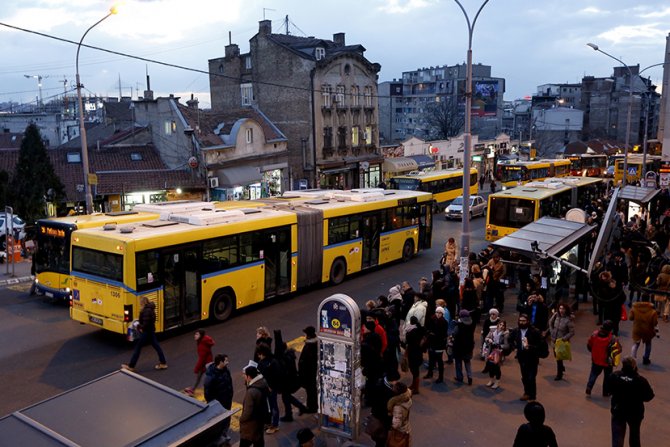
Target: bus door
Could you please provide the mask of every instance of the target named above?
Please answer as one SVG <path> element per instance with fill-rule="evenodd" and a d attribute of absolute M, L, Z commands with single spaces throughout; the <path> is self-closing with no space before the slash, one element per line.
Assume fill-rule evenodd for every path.
<path fill-rule="evenodd" d="M 194 247 L 170 248 L 161 253 L 161 276 L 164 280 L 163 308 L 164 330 L 184 325 L 201 319 L 201 311 L 200 288 L 201 279 L 197 269 L 199 256 L 198 249 Z"/>
<path fill-rule="evenodd" d="M 418 211 L 419 213 L 418 217 L 419 227 L 418 247 L 420 250 L 427 249 L 431 247 L 432 235 L 432 209 L 433 207 L 429 204 L 421 204 Z"/>
<path fill-rule="evenodd" d="M 266 299 L 285 294 L 290 293 L 291 253 L 290 227 L 284 227 L 282 228 L 275 228 L 265 231 L 260 234 L 262 251 L 261 257 L 264 261 L 265 277 L 265 292 L 264 294 Z"/>
<path fill-rule="evenodd" d="M 378 265 L 379 260 L 380 233 L 382 230 L 382 219 L 380 213 L 376 213 L 372 214 L 363 215 L 362 228 L 362 269 Z"/>

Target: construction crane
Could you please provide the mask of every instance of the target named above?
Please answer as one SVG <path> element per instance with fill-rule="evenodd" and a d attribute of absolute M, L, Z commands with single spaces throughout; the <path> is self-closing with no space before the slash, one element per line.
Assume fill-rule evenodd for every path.
<path fill-rule="evenodd" d="M 24 74 L 25 79 L 26 78 L 32 78 L 37 79 L 39 92 L 39 101 L 38 106 L 41 108 L 43 104 L 42 89 L 42 79 L 45 79 L 49 77 L 49 75 L 44 76 L 40 75 L 32 75 Z"/>

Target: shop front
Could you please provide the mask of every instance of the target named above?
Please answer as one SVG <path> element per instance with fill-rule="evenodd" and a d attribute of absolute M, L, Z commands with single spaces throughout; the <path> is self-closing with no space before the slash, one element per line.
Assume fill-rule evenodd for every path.
<path fill-rule="evenodd" d="M 365 188 L 376 187 L 382 182 L 382 165 L 383 159 L 365 160 L 360 160 L 356 159 L 348 160 L 345 158 L 344 162 L 336 164 L 322 165 L 319 170 L 319 188 L 324 189 L 338 189 L 345 190 L 357 188 Z"/>
<path fill-rule="evenodd" d="M 217 186 L 210 190 L 211 200 L 215 201 L 238 200 L 252 200 L 274 196 L 281 195 L 285 190 L 283 178 L 284 169 L 278 168 L 263 170 L 259 167 L 245 166 L 239 166 L 217 170 L 215 178 Z"/>

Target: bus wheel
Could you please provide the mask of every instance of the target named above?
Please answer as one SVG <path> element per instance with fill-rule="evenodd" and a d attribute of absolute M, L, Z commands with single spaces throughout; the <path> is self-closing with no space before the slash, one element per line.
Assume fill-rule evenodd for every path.
<path fill-rule="evenodd" d="M 224 321 L 228 319 L 231 315 L 234 309 L 234 301 L 232 295 L 226 292 L 220 291 L 214 295 L 211 305 L 210 315 L 214 320 L 219 321 Z"/>
<path fill-rule="evenodd" d="M 405 262 L 409 261 L 413 256 L 414 254 L 414 241 L 412 240 L 407 240 L 404 244 L 402 252 L 402 260 Z"/>
<path fill-rule="evenodd" d="M 336 258 L 331 266 L 330 273 L 330 282 L 335 285 L 342 283 L 346 275 L 346 262 L 341 258 Z"/>

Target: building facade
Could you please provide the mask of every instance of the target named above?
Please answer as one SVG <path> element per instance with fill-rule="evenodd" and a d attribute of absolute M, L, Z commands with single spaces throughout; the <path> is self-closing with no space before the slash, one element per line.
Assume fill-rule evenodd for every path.
<path fill-rule="evenodd" d="M 249 53 L 241 54 L 237 44 L 226 45 L 224 57 L 209 60 L 211 102 L 213 111 L 227 111 L 255 107 L 265 113 L 269 119 L 281 129 L 288 141 L 289 186 L 293 189 L 312 187 L 347 188 L 376 186 L 381 179 L 382 159 L 379 148 L 379 128 L 377 80 L 380 65 L 369 61 L 364 56 L 365 48 L 361 45 L 346 45 L 344 33 L 333 34 L 333 40 L 277 34 L 273 34 L 270 20 L 264 20 L 259 23 L 259 32 L 251 38 Z"/>

